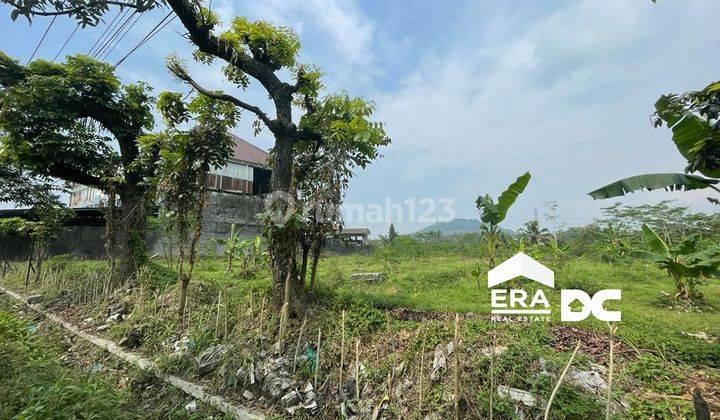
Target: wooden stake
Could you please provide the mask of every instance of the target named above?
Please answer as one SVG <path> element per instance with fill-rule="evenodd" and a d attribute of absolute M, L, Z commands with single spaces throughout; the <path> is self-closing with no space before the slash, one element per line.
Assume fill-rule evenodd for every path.
<path fill-rule="evenodd" d="M 611 405 L 612 399 L 612 384 L 613 378 L 614 356 L 614 346 L 615 348 L 614 337 L 617 329 L 617 325 L 608 323 L 610 334 L 609 360 L 608 365 L 608 378 L 606 402 L 606 420 L 610 420 Z"/>
<path fill-rule="evenodd" d="M 266 297 L 263 297 L 261 304 L 260 319 L 258 325 L 259 330 L 258 334 L 260 339 L 260 343 L 262 343 L 262 336 L 264 332 L 265 311 Z"/>
<path fill-rule="evenodd" d="M 216 316 L 215 331 L 215 339 L 219 338 L 218 337 L 218 334 L 220 318 L 222 290 L 220 290 L 218 295 L 217 306 Z"/>
<path fill-rule="evenodd" d="M 455 318 L 454 351 L 455 370 L 454 373 L 454 392 L 455 396 L 454 401 L 454 411 L 455 419 L 458 420 L 460 419 L 459 409 L 460 389 L 460 377 L 459 354 L 459 314 L 456 313 Z"/>
<path fill-rule="evenodd" d="M 497 331 L 493 322 L 493 339 L 491 352 L 490 359 L 490 381 L 489 404 L 489 408 L 490 420 L 494 419 L 493 418 L 493 402 L 495 389 L 494 382 L 494 367 L 495 349 L 497 346 Z"/>
<path fill-rule="evenodd" d="M 320 357 L 321 335 L 321 326 L 318 330 L 318 335 L 316 351 L 315 377 L 314 378 L 314 389 L 317 390 L 317 388 L 320 366 Z"/>
<path fill-rule="evenodd" d="M 284 343 L 286 333 L 290 307 L 291 285 L 291 271 L 289 271 L 287 275 L 285 280 L 283 305 L 281 310 L 280 319 L 280 323 L 278 343 L 278 348 L 280 348 Z"/>
<path fill-rule="evenodd" d="M 223 340 L 227 341 L 228 333 L 228 308 L 227 289 L 228 288 L 224 287 L 226 301 L 223 307 L 224 325 L 224 331 Z"/>
<path fill-rule="evenodd" d="M 345 310 L 343 310 L 341 317 L 341 357 L 340 361 L 339 380 L 339 388 L 342 394 L 343 384 L 343 375 L 344 365 L 345 351 L 344 353 L 345 347 Z"/>
<path fill-rule="evenodd" d="M 293 361 L 293 374 L 296 370 L 296 364 L 300 347 L 301 341 L 304 331 L 306 324 L 307 318 L 306 320 L 306 316 L 303 320 L 298 337 L 295 350 Z"/>
<path fill-rule="evenodd" d="M 421 418 L 422 417 L 423 405 L 423 380 L 425 368 L 424 369 L 425 359 L 425 351 L 427 335 L 427 330 L 425 329 L 423 333 L 423 338 L 420 351 L 421 351 L 420 369 L 419 376 L 419 395 L 418 412 Z"/>
<path fill-rule="evenodd" d="M 355 366 L 356 393 L 356 404 L 360 407 L 360 385 L 359 362 L 359 353 L 360 341 L 359 337 L 356 341 L 355 351 L 356 355 Z"/>
<path fill-rule="evenodd" d="M 550 411 L 551 405 L 559 388 L 571 365 L 579 349 L 581 343 L 579 339 L 569 360 L 557 382 L 551 394 L 547 404 L 544 416 L 544 420 L 548 420 Z"/>

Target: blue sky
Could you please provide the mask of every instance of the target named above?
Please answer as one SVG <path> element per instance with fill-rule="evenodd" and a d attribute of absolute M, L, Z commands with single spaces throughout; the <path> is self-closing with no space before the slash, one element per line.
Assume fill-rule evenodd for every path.
<path fill-rule="evenodd" d="M 716 79 L 720 61 L 720 31 L 715 18 L 720 12 L 718 1 L 647 1 L 605 0 L 562 2 L 428 1 L 262 0 L 251 2 L 213 0 L 213 6 L 226 24 L 237 14 L 292 27 L 299 33 L 303 46 L 301 61 L 318 64 L 326 73 L 327 91 L 344 90 L 376 101 L 376 118 L 384 122 L 393 142 L 384 152 L 384 158 L 356 175 L 347 196 L 347 203 L 385 206 L 386 200 L 404 206 L 407 199 L 454 199 L 453 214 L 457 217 L 477 217 L 473 202 L 480 193 L 498 194 L 516 177 L 528 169 L 534 174 L 530 185 L 508 216 L 507 227 L 517 228 L 548 200 L 558 201 L 561 222 L 574 226 L 593 219 L 609 201 L 592 201 L 585 193 L 619 178 L 645 172 L 681 172 L 685 164 L 670 141 L 668 129 L 653 129 L 650 120 L 654 102 L 660 94 L 701 88 Z M 230 88 L 217 66 L 206 67 L 191 63 L 191 49 L 178 22 L 174 22 L 124 63 L 117 72 L 124 82 L 147 81 L 159 92 L 165 90 L 188 91 L 171 78 L 164 67 L 164 57 L 175 53 L 189 62 L 191 73 L 207 87 L 223 89 L 261 106 L 267 104 L 266 95 L 254 84 L 245 92 Z M 50 20 L 42 17 L 30 25 L 25 21 L 10 22 L 9 9 L 3 5 L 0 32 L 0 50 L 25 62 Z M 621 200 L 633 204 L 674 198 L 698 211 L 713 211 L 702 192 L 684 193 L 638 193 Z M 167 11 L 157 10 L 145 15 L 109 57 L 111 63 L 121 58 Z M 71 20 L 58 19 L 36 56 L 52 60 L 75 25 Z M 85 53 L 105 27 L 79 29 L 64 53 Z M 266 149 L 273 143 L 266 131 L 253 139 L 250 125 L 253 119 L 248 114 L 235 132 Z M 406 206 L 402 220 L 394 220 L 400 232 L 413 232 L 429 223 L 409 220 Z M 387 231 L 386 213 L 381 221 L 347 220 L 349 226 L 368 225 L 376 234 Z M 430 207 L 426 200 L 415 207 L 420 214 Z M 432 215 L 444 215 L 438 203 Z"/>

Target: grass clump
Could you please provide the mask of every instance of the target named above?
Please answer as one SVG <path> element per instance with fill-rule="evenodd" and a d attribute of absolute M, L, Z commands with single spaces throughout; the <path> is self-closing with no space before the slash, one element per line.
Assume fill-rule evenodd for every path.
<path fill-rule="evenodd" d="M 125 396 L 95 377 L 87 375 L 72 375 L 59 364 L 56 357 L 38 340 L 27 323 L 4 311 L 0 311 L 0 371 L 3 377 L 0 383 L 0 418 L 38 419 L 57 418 L 100 418 L 107 419 L 128 418 L 128 409 L 125 405 Z"/>

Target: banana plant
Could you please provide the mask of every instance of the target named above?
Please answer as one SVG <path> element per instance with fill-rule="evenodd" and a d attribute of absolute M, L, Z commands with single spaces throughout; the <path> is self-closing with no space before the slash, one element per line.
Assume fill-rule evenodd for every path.
<path fill-rule="evenodd" d="M 526 188 L 531 178 L 531 174 L 526 172 L 515 180 L 499 197 L 496 203 L 488 194 L 483 196 L 479 196 L 476 201 L 476 206 L 480 214 L 480 218 L 483 223 L 480 227 L 484 234 L 483 240 L 488 252 L 488 264 L 489 268 L 493 268 L 496 263 L 495 261 L 496 253 L 501 237 L 501 230 L 499 226 L 506 216 L 508 211 L 516 201 L 518 197 Z M 479 276 L 477 276 L 479 285 Z"/>
<path fill-rule="evenodd" d="M 700 250 L 699 236 L 695 234 L 688 236 L 677 246 L 670 246 L 651 228 L 643 223 L 642 231 L 647 250 L 636 252 L 640 256 L 652 261 L 659 267 L 665 269 L 674 281 L 676 289 L 675 298 L 683 300 L 692 300 L 702 298 L 701 294 L 696 289 L 697 285 L 711 279 L 720 278 L 720 246 L 716 245 Z"/>
<path fill-rule="evenodd" d="M 224 248 L 224 255 L 227 263 L 226 267 L 226 271 L 229 272 L 232 270 L 234 261 L 238 254 L 245 245 L 244 245 L 240 235 L 240 229 L 237 229 L 235 224 L 231 224 L 230 231 L 226 239 L 218 238 L 214 240 Z"/>
<path fill-rule="evenodd" d="M 680 95 L 671 94 L 661 96 L 655 104 L 655 127 L 660 126 L 664 123 L 672 132 L 672 139 L 678 150 L 688 163 L 684 173 L 659 173 L 639 175 L 622 179 L 588 193 L 594 199 L 603 199 L 620 196 L 637 191 L 663 189 L 673 191 L 679 190 L 686 191 L 704 189 L 711 189 L 720 194 L 720 189 L 717 185 L 720 181 L 720 82 L 714 82 L 701 91 L 693 91 Z M 708 197 L 709 202 L 720 205 L 720 198 Z M 696 171 L 703 175 L 692 174 Z"/>

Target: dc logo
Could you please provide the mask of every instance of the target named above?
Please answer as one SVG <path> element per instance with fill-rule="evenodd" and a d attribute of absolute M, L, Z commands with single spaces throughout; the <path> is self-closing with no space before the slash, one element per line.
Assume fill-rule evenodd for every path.
<path fill-rule="evenodd" d="M 592 314 L 598 320 L 610 322 L 617 322 L 621 320 L 621 311 L 609 311 L 604 308 L 604 303 L 608 300 L 621 300 L 621 289 L 607 289 L 599 291 L 591 297 L 585 292 L 581 290 L 567 289 L 561 290 L 561 321 L 582 321 Z M 583 305 L 582 309 L 578 311 L 573 311 L 570 305 L 577 300 Z"/>

